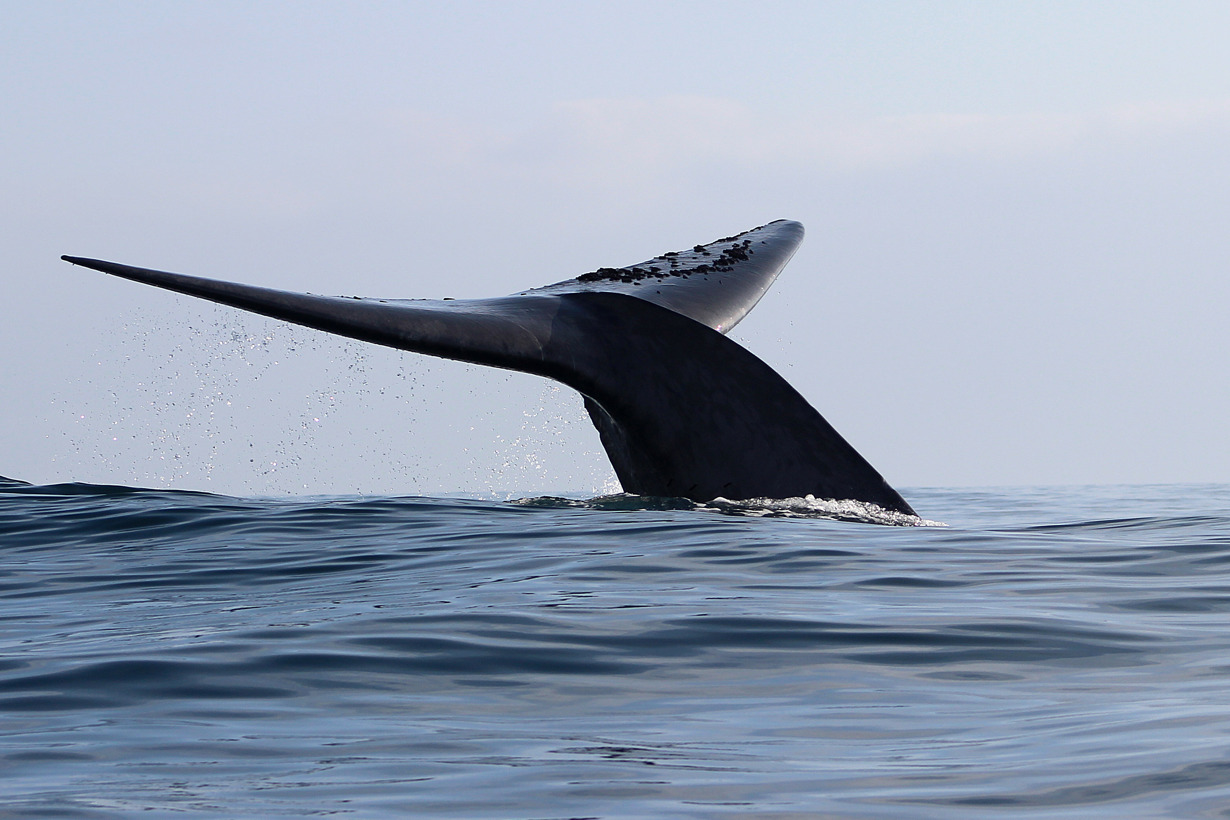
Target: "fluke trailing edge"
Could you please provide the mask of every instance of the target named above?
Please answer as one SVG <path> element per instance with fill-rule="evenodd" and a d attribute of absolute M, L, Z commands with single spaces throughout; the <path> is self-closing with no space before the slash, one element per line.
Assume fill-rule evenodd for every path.
<path fill-rule="evenodd" d="M 602 268 L 567 281 L 501 298 L 445 301 L 327 297 L 275 290 L 68 256 L 63 260 L 107 273 L 314 328 L 404 350 L 538 374 L 579 390 L 624 490 L 631 493 L 698 500 L 814 497 L 867 502 L 912 516 L 913 510 L 804 398 L 766 364 L 723 335 L 751 310 L 792 256 L 804 236 L 800 223 L 780 220 L 747 232 L 622 268 Z"/>

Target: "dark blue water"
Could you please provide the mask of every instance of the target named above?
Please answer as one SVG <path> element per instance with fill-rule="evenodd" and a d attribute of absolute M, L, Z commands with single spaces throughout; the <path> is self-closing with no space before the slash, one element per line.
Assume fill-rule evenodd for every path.
<path fill-rule="evenodd" d="M 632 501 L 580 505 L 375 497 L 269 500 L 85 485 L 38 487 L 3 481 L 0 486 L 0 815 L 18 817 L 380 817 L 533 818 L 756 817 L 1230 817 L 1230 487 L 1209 486 L 906 492 L 915 507 L 949 527 L 892 527 L 810 518 L 767 517 Z"/>

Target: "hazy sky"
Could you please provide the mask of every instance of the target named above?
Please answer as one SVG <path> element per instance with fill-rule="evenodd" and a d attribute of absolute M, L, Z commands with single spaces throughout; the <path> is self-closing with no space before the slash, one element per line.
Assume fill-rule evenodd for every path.
<path fill-rule="evenodd" d="M 1223 2 L 267 3 L 0 3 L 0 236 L 4 246 L 0 474 L 27 480 L 169 485 L 231 493 L 589 491 L 609 488 L 610 471 L 576 397 L 537 379 L 350 343 L 65 265 L 63 252 L 295 290 L 373 296 L 493 296 L 629 263 L 786 217 L 804 222 L 809 234 L 801 251 L 734 337 L 779 370 L 896 486 L 1230 481 L 1230 5 Z"/>

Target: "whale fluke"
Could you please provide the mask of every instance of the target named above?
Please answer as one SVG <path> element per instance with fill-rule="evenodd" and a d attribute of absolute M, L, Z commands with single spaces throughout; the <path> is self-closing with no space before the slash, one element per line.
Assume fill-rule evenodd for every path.
<path fill-rule="evenodd" d="M 444 301 L 330 297 L 282 291 L 69 256 L 63 260 L 110 274 L 349 337 L 419 353 L 532 373 L 559 381 L 579 391 L 624 490 L 641 495 L 684 497 L 694 500 L 813 497 L 868 502 L 889 510 L 915 515 L 909 505 L 786 381 L 759 359 L 723 335 L 751 310 L 793 255 L 804 235 L 800 223 L 780 220 L 750 231 L 623 268 L 603 268 L 562 282 L 500 298 Z"/>

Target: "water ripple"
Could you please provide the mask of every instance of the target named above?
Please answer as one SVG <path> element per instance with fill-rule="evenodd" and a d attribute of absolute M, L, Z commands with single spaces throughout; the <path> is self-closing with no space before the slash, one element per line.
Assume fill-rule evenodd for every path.
<path fill-rule="evenodd" d="M 0 758 L 5 768 L 6 811 L 15 816 L 125 816 L 141 811 L 209 816 L 293 816 L 345 812 L 363 816 L 823 816 L 980 817 L 993 810 L 1028 816 L 1219 816 L 1229 796 L 1225 755 L 1230 726 L 1225 614 L 1230 608 L 1230 494 L 1225 487 L 911 491 L 920 509 L 943 511 L 948 527 L 881 527 L 817 516 L 730 514 L 668 499 L 526 500 L 517 503 L 409 498 L 234 499 L 206 494 L 67 484 L 41 487 L 0 479 Z"/>

